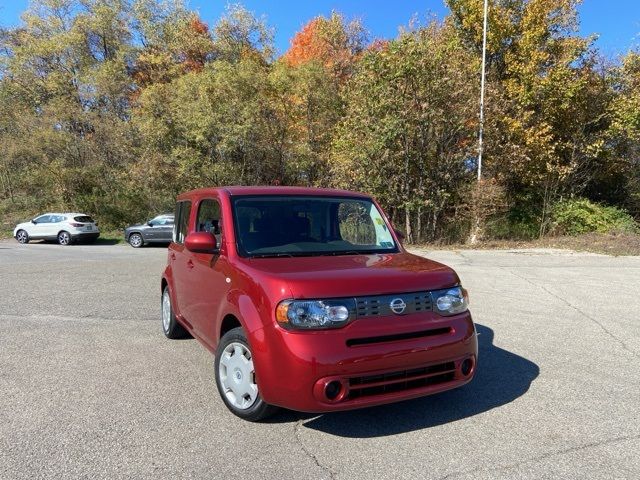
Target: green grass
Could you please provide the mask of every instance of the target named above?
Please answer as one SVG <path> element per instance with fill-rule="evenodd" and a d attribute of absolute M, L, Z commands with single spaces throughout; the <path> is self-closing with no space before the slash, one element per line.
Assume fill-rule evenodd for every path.
<path fill-rule="evenodd" d="M 97 243 L 105 243 L 118 244 L 125 243 L 124 240 L 123 232 L 118 230 L 108 230 L 106 231 L 101 231 L 100 236 L 96 242 Z"/>

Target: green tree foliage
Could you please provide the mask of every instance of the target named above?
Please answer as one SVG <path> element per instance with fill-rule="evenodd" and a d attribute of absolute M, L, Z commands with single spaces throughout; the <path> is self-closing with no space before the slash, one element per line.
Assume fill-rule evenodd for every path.
<path fill-rule="evenodd" d="M 208 26 L 180 0 L 33 0 L 19 27 L 0 29 L 0 212 L 12 221 L 44 209 L 80 209 L 92 213 L 108 226 L 118 226 L 171 207 L 176 194 L 192 188 L 228 184 L 289 184 L 355 188 L 375 194 L 412 241 L 465 239 L 469 231 L 540 234 L 557 227 L 558 207 L 581 197 L 626 209 L 640 218 L 640 55 L 632 50 L 620 61 L 604 61 L 590 39 L 577 36 L 577 0 L 492 0 L 489 24 L 485 181 L 477 185 L 474 176 L 477 142 L 482 0 L 447 0 L 452 13 L 440 22 L 411 26 L 393 39 L 368 43 L 365 26 L 338 13 L 312 19 L 292 38 L 290 50 L 277 58 L 270 25 L 241 6 L 232 4 L 218 21 Z M 603 215 L 610 210 L 595 208 L 589 215 Z M 479 219 L 500 228 L 482 228 Z"/>
<path fill-rule="evenodd" d="M 358 69 L 345 92 L 347 103 L 346 112 L 335 141 L 334 182 L 345 187 L 355 187 L 371 192 L 393 211 L 394 217 L 403 226 L 410 241 L 421 239 L 423 233 L 427 239 L 435 239 L 438 226 L 451 220 L 444 215 L 452 212 L 460 201 L 458 194 L 472 176 L 464 161 L 473 156 L 476 121 L 475 85 L 467 80 L 477 71 L 477 60 L 463 48 L 452 28 L 433 23 L 426 27 L 403 33 L 398 39 L 390 42 L 381 49 L 367 52 L 359 62 Z"/>

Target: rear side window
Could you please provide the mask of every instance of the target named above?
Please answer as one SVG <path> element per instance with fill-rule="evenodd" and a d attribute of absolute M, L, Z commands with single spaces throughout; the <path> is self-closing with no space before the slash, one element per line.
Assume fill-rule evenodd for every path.
<path fill-rule="evenodd" d="M 92 223 L 95 221 L 89 216 L 75 216 L 74 219 L 76 222 L 85 223 Z"/>
<path fill-rule="evenodd" d="M 188 233 L 189 219 L 191 211 L 191 201 L 181 201 L 176 204 L 175 220 L 176 222 L 173 231 L 173 241 L 176 243 L 182 244 Z"/>

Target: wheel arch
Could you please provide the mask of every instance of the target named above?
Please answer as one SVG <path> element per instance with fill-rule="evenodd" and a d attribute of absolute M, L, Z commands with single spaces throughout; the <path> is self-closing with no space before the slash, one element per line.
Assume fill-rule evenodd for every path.
<path fill-rule="evenodd" d="M 224 317 L 221 322 L 218 334 L 218 340 L 223 337 L 226 333 L 234 328 L 240 327 L 244 329 L 243 325 L 237 317 L 237 316 L 231 313 L 227 313 Z"/>
<path fill-rule="evenodd" d="M 127 241 L 128 242 L 130 238 L 133 234 L 139 234 L 141 237 L 144 243 L 146 240 L 143 232 L 139 230 L 134 230 L 129 232 L 126 234 L 125 241 Z"/>

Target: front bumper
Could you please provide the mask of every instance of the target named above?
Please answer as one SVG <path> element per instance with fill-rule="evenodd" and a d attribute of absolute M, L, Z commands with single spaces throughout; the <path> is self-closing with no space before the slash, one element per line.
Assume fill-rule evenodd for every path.
<path fill-rule="evenodd" d="M 261 331 L 262 345 L 269 345 L 268 350 L 260 348 L 254 351 L 257 380 L 262 397 L 268 403 L 299 411 L 324 412 L 353 409 L 399 401 L 437 393 L 464 385 L 472 379 L 476 371 L 478 349 L 476 332 L 470 314 L 466 312 L 457 316 L 441 317 L 433 313 L 359 320 L 341 329 L 310 332 L 291 332 L 274 325 Z"/>

